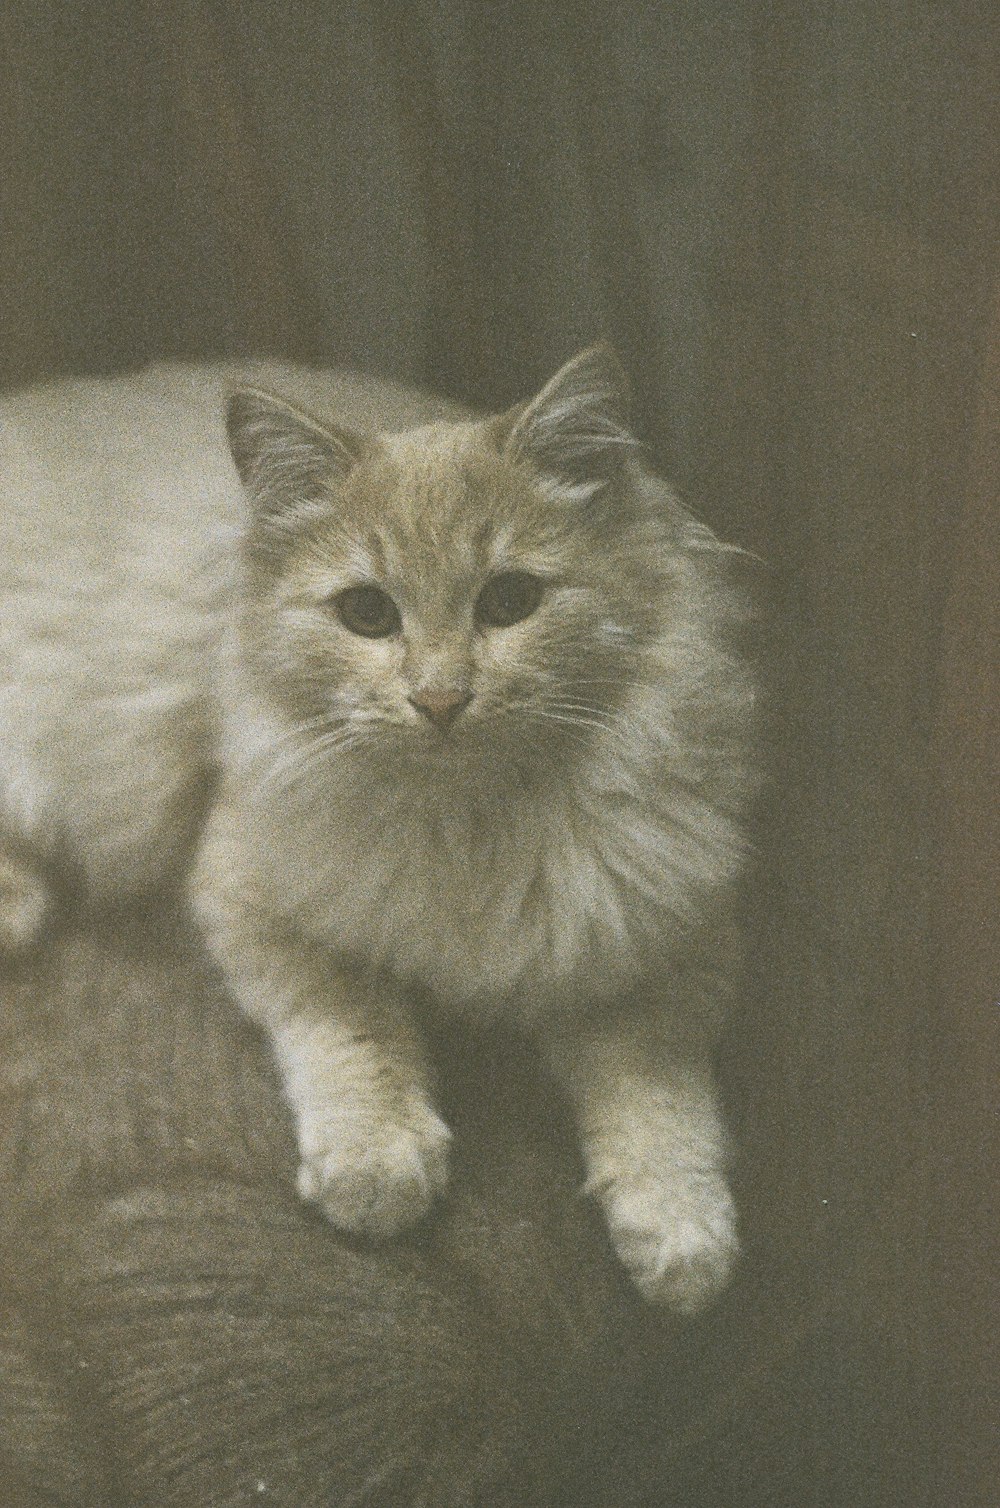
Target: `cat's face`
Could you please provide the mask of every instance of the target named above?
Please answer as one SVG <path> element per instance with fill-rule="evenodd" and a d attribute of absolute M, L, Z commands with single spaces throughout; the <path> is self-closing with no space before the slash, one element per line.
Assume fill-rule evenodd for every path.
<path fill-rule="evenodd" d="M 584 744 L 595 730 L 610 725 L 663 609 L 663 525 L 642 516 L 631 497 L 625 460 L 629 439 L 612 403 L 606 357 L 590 353 L 565 371 L 529 407 L 490 422 L 433 425 L 398 436 L 364 438 L 320 428 L 261 394 L 238 394 L 229 412 L 233 451 L 257 510 L 248 543 L 252 568 L 251 650 L 271 696 L 317 758 L 348 748 L 403 749 L 420 758 L 457 760 Z"/>

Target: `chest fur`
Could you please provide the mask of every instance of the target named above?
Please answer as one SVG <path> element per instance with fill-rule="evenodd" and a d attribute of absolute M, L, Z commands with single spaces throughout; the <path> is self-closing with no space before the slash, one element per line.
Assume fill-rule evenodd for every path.
<path fill-rule="evenodd" d="M 449 1010 L 486 1015 L 504 1012 L 528 1023 L 538 1012 L 570 1007 L 583 989 L 591 1000 L 619 991 L 635 976 L 671 954 L 711 892 L 735 865 L 711 812 L 666 811 L 662 800 L 644 809 L 633 802 L 565 794 L 544 802 L 514 801 L 485 809 L 474 801 L 430 807 L 387 793 L 366 805 L 333 803 L 305 823 L 284 825 L 281 841 L 271 845 L 277 882 L 304 929 L 361 963 L 386 970 Z"/>

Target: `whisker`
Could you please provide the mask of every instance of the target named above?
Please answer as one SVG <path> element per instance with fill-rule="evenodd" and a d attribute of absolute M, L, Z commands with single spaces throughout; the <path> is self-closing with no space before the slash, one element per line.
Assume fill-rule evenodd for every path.
<path fill-rule="evenodd" d="M 549 710 L 573 712 L 577 711 L 614 720 L 618 715 L 613 709 L 603 706 L 588 698 L 579 698 L 562 695 L 556 697 L 547 697 L 529 700 L 525 705 L 539 706 Z"/>
<path fill-rule="evenodd" d="M 538 714 L 542 718 L 567 725 L 597 730 L 604 732 L 615 732 L 614 726 L 606 722 L 579 714 L 567 714 L 556 711 L 546 711 Z"/>
<path fill-rule="evenodd" d="M 569 690 L 581 690 L 587 687 L 593 687 L 610 685 L 623 690 L 641 690 L 645 683 L 640 680 L 623 678 L 618 676 L 581 678 L 574 676 L 567 684 Z"/>
<path fill-rule="evenodd" d="M 292 747 L 277 761 L 264 778 L 264 785 L 287 784 L 311 771 L 330 754 L 338 750 L 346 750 L 357 742 L 356 731 L 346 724 L 330 724 L 328 718 L 325 722 L 327 731 L 318 733 L 301 747 Z"/>
<path fill-rule="evenodd" d="M 564 724 L 561 729 L 562 735 L 581 743 L 587 742 L 591 736 L 591 730 L 570 723 Z M 556 720 L 540 714 L 529 715 L 529 721 L 541 722 L 551 722 Z"/>
<path fill-rule="evenodd" d="M 303 721 L 293 725 L 276 736 L 269 744 L 269 752 L 274 752 L 288 745 L 292 745 L 305 734 L 314 733 L 324 730 L 329 730 L 340 725 L 328 714 L 324 714 Z"/>
<path fill-rule="evenodd" d="M 555 708 L 572 709 L 577 709 L 602 713 L 610 717 L 615 715 L 613 711 L 588 698 L 577 698 L 562 696 L 558 698 L 546 699 L 543 705 Z"/>
<path fill-rule="evenodd" d="M 581 709 L 567 709 L 555 707 L 545 710 L 543 715 L 551 719 L 559 718 L 567 722 L 572 722 L 580 726 L 585 726 L 611 732 L 615 731 L 617 726 L 614 721 L 593 715 Z"/>
<path fill-rule="evenodd" d="M 552 723 L 564 728 L 573 730 L 582 736 L 597 732 L 614 737 L 620 736 L 620 730 L 615 724 L 576 713 L 563 713 L 550 708 L 533 707 L 521 709 L 521 715 L 526 716 L 528 720 L 543 723 Z"/>

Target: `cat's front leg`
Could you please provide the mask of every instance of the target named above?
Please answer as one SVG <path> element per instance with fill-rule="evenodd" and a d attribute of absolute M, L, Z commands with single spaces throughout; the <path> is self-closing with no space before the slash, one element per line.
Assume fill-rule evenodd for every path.
<path fill-rule="evenodd" d="M 449 1131 L 430 1103 L 422 1052 L 410 1033 L 366 1030 L 359 1020 L 358 986 L 355 982 L 351 1010 L 355 1023 L 353 1029 L 335 1015 L 296 1013 L 270 1027 L 286 1092 L 295 1115 L 300 1156 L 298 1188 L 302 1197 L 319 1205 L 337 1227 L 376 1237 L 390 1236 L 420 1219 L 446 1184 Z M 385 1017 L 384 995 L 375 1014 Z"/>
<path fill-rule="evenodd" d="M 300 1159 L 298 1186 L 301 1196 L 317 1204 L 338 1228 L 385 1238 L 419 1220 L 446 1184 L 450 1133 L 431 1102 L 427 1063 L 419 1036 L 392 981 L 360 975 L 339 967 L 334 956 L 277 917 L 251 874 L 234 867 L 232 848 L 210 832 L 195 875 L 194 899 L 208 942 L 242 1008 L 268 1031 L 295 1121 Z"/>
<path fill-rule="evenodd" d="M 726 1142 L 708 1064 L 673 1062 L 639 1030 L 619 1025 L 609 1031 L 577 1037 L 565 1036 L 548 1044 L 548 1056 L 575 1104 L 587 1174 L 586 1189 L 601 1204 L 616 1252 L 645 1298 L 692 1315 L 711 1303 L 728 1284 L 738 1251 L 734 1205 L 725 1176 Z"/>

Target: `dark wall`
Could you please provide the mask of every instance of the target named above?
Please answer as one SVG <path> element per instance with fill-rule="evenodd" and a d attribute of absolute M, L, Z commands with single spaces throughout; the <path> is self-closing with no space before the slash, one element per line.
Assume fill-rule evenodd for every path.
<path fill-rule="evenodd" d="M 988 5 L 630 3 L 301 5 L 8 0 L 0 24 L 0 375 L 9 383 L 52 372 L 113 369 L 155 356 L 273 348 L 303 359 L 370 366 L 489 404 L 509 402 L 598 332 L 612 336 L 634 376 L 641 425 L 656 454 L 716 526 L 760 553 L 769 620 L 763 642 L 774 693 L 775 773 L 765 817 L 755 987 L 727 1050 L 727 1074 L 743 1130 L 743 1194 L 752 1260 L 737 1349 L 763 1330 L 771 1371 L 724 1423 L 669 1470 L 693 1504 L 930 1508 L 986 1502 L 987 1366 L 984 1259 L 995 1052 L 988 1010 L 997 993 L 996 423 L 998 383 L 995 25 Z M 622 1462 L 656 1500 L 656 1415 L 643 1464 Z"/>

